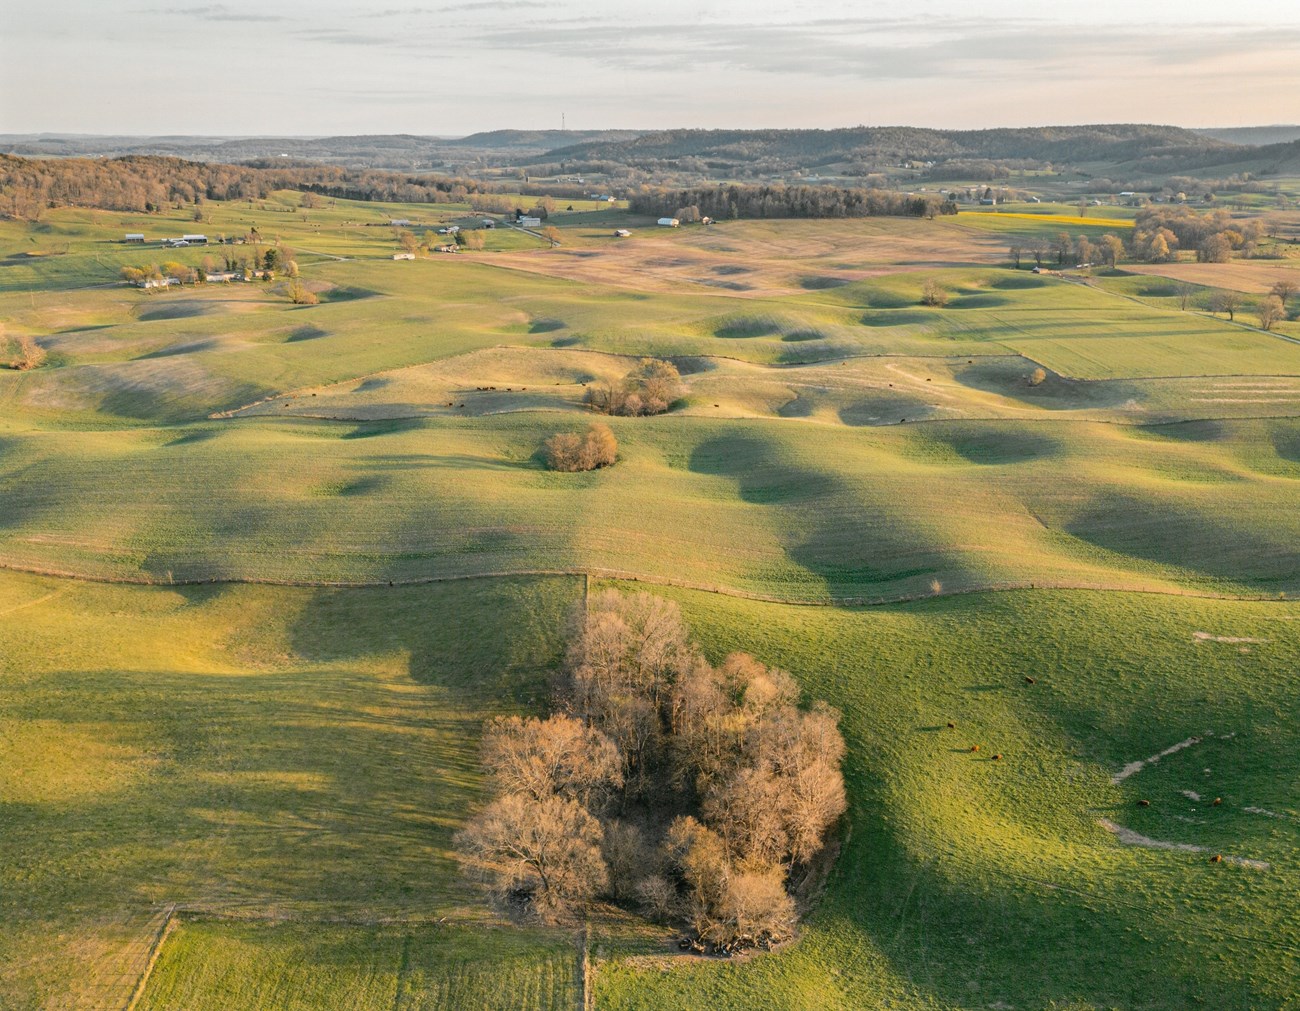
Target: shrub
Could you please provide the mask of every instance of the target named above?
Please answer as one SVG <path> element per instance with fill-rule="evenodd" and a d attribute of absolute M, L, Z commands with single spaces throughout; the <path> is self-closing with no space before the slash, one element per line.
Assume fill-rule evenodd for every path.
<path fill-rule="evenodd" d="M 1045 369 L 1041 367 L 1036 367 L 1028 378 L 1028 384 L 1032 387 L 1036 387 L 1042 384 L 1047 379 L 1047 373 Z"/>
<path fill-rule="evenodd" d="M 37 368 L 46 361 L 46 351 L 40 347 L 32 336 L 27 334 L 21 334 L 11 339 L 15 347 L 14 353 L 3 363 L 6 368 L 19 371 L 25 371 Z M 2 323 L 0 325 L 0 349 L 5 349 L 10 342 L 5 340 Z"/>
<path fill-rule="evenodd" d="M 568 472 L 588 471 L 614 465 L 617 457 L 617 441 L 611 429 L 606 425 L 597 423 L 590 426 L 583 436 L 571 433 L 559 433 L 547 440 L 543 447 L 547 466 L 552 470 Z"/>
<path fill-rule="evenodd" d="M 644 358 L 617 383 L 598 384 L 589 388 L 586 398 L 587 403 L 596 410 L 606 414 L 625 416 L 640 416 L 664 413 L 681 396 L 682 388 L 679 370 L 670 362 L 651 358 Z"/>
<path fill-rule="evenodd" d="M 923 284 L 921 301 L 925 305 L 931 307 L 943 307 L 948 303 L 949 294 L 939 283 L 932 279 L 927 279 Z"/>
<path fill-rule="evenodd" d="M 319 297 L 295 278 L 287 287 L 286 293 L 293 304 L 300 305 L 314 305 L 319 303 Z"/>

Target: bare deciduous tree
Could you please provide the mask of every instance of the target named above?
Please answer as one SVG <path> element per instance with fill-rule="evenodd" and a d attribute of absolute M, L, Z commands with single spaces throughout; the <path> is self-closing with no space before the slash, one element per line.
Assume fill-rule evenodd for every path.
<path fill-rule="evenodd" d="M 946 305 L 949 299 L 949 294 L 935 279 L 926 279 L 923 284 L 921 301 L 924 305 L 932 307 L 942 307 Z"/>
<path fill-rule="evenodd" d="M 463 858 L 487 881 L 497 898 L 505 904 L 524 906 L 545 920 L 561 918 L 606 888 L 609 874 L 600 848 L 604 833 L 599 821 L 577 801 L 554 795 L 539 800 L 520 794 L 507 794 L 494 800 L 456 836 L 456 845 Z"/>
<path fill-rule="evenodd" d="M 1256 311 L 1260 328 L 1266 331 L 1271 331 L 1277 323 L 1285 319 L 1285 310 L 1281 299 L 1275 295 L 1268 295 L 1260 303 Z"/>
<path fill-rule="evenodd" d="M 1300 291 L 1300 283 L 1289 279 L 1279 279 L 1271 288 L 1270 294 L 1279 298 L 1285 308 L 1287 303 Z"/>
<path fill-rule="evenodd" d="M 1124 252 L 1123 242 L 1120 238 L 1112 234 L 1102 235 L 1100 242 L 1101 257 L 1104 263 L 1113 268 L 1117 265 L 1118 261 Z"/>
<path fill-rule="evenodd" d="M 1210 301 L 1210 308 L 1213 313 L 1226 313 L 1230 321 L 1235 318 L 1235 311 L 1241 306 L 1241 296 L 1238 292 L 1226 289 L 1220 289 L 1213 292 Z"/>
<path fill-rule="evenodd" d="M 557 794 L 589 806 L 607 790 L 621 785 L 620 759 L 613 742 L 603 734 L 579 720 L 556 714 L 546 719 L 512 717 L 495 719 L 489 726 L 482 748 L 482 762 L 502 792 L 523 794 L 538 801 Z"/>

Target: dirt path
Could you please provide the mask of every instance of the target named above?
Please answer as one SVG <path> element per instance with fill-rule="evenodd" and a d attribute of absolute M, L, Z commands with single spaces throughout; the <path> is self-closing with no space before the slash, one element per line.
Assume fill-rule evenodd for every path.
<path fill-rule="evenodd" d="M 1149 765 L 1157 763 L 1163 758 L 1200 743 L 1212 734 L 1208 732 L 1199 737 L 1192 737 L 1178 743 L 1148 758 L 1128 763 L 1118 772 L 1112 775 L 1112 783 L 1117 784 L 1130 777 Z"/>
<path fill-rule="evenodd" d="M 1098 822 L 1104 829 L 1116 836 L 1122 844 L 1145 848 L 1195 853 L 1210 853 L 1208 848 L 1191 844 L 1152 839 L 1104 818 Z M 1258 870 L 1269 870 L 1271 866 L 1268 862 L 1228 855 L 1223 855 L 1222 861 Z"/>

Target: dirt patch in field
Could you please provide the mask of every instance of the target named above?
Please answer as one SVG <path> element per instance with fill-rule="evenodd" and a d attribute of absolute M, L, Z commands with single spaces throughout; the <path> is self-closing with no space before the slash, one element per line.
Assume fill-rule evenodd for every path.
<path fill-rule="evenodd" d="M 792 294 L 814 294 L 824 289 L 889 273 L 938 266 L 989 265 L 1000 261 L 1006 250 L 1000 239 L 940 223 L 891 218 L 842 221 L 759 221 L 727 222 L 707 229 L 694 227 L 662 232 L 638 228 L 636 242 L 600 242 L 576 255 L 577 251 L 531 250 L 494 254 L 492 264 L 584 282 L 654 291 L 709 290 L 725 285 L 727 293 L 752 298 Z M 743 273 L 744 282 L 723 280 Z"/>
<path fill-rule="evenodd" d="M 1124 270 L 1129 273 L 1143 274 L 1234 290 L 1252 294 L 1266 294 L 1278 280 L 1300 281 L 1300 270 L 1295 266 L 1266 262 L 1236 262 L 1224 264 L 1200 263 L 1126 264 Z"/>
<path fill-rule="evenodd" d="M 1109 832 L 1116 836 L 1121 843 L 1144 848 L 1194 853 L 1210 853 L 1208 848 L 1196 845 L 1155 839 L 1148 837 L 1104 818 L 1097 822 Z M 1224 862 L 1259 870 L 1270 870 L 1269 862 L 1228 855 L 1222 857 Z"/>
<path fill-rule="evenodd" d="M 1197 641 L 1202 641 L 1239 644 L 1244 643 L 1262 644 L 1272 641 L 1266 638 L 1248 637 L 1239 637 L 1215 635 L 1202 631 L 1195 631 L 1192 638 Z"/>
<path fill-rule="evenodd" d="M 1210 735 L 1208 733 L 1201 736 L 1189 738 L 1171 746 L 1158 753 L 1147 758 L 1128 763 L 1118 772 L 1112 775 L 1112 783 L 1117 784 L 1130 777 L 1149 765 L 1156 764 L 1163 758 L 1198 744 Z"/>

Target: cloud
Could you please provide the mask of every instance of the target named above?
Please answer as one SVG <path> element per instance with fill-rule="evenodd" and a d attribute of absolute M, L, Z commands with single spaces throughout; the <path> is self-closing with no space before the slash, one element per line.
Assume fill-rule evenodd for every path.
<path fill-rule="evenodd" d="M 455 4 L 438 8 L 440 12 L 473 11 L 487 11 L 491 10 L 504 11 L 530 9 L 546 9 L 552 6 L 539 0 L 481 0 L 481 2 L 468 2 Z"/>
<path fill-rule="evenodd" d="M 285 16 L 252 12 L 235 11 L 221 4 L 207 6 L 156 10 L 150 13 L 167 13 L 195 17 L 214 22 L 259 23 L 281 22 L 287 20 Z"/>
<path fill-rule="evenodd" d="M 1269 30 L 1243 25 L 1176 27 L 1133 25 L 1100 31 L 1090 27 L 1035 21 L 874 19 L 834 18 L 795 24 L 711 24 L 635 25 L 606 22 L 581 27 L 542 21 L 480 33 L 476 41 L 487 47 L 555 55 L 628 71 L 662 72 L 723 67 L 761 74 L 802 75 L 877 81 L 947 78 L 959 85 L 965 75 L 977 72 L 983 79 L 1009 80 L 1036 73 L 1062 74 L 1083 81 L 1105 68 L 1140 74 L 1151 68 L 1191 67 L 1224 55 L 1294 49 L 1299 41 L 1296 30 Z"/>
<path fill-rule="evenodd" d="M 363 47 L 406 46 L 410 43 L 392 36 L 373 34 L 345 29 L 315 28 L 293 30 L 292 35 L 304 41 Z"/>

